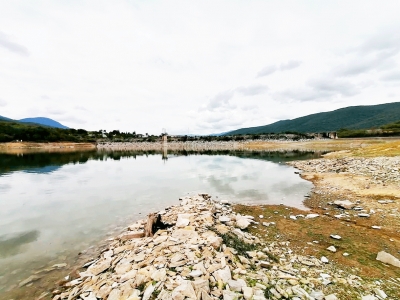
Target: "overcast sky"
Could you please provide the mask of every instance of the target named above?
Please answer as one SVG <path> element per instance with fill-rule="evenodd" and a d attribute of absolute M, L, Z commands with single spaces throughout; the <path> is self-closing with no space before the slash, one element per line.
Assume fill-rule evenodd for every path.
<path fill-rule="evenodd" d="M 103 129 L 158 134 L 165 128 L 172 134 L 206 134 L 223 132 L 239 128 L 268 124 L 283 119 L 290 119 L 313 113 L 356 105 L 368 105 L 400 101 L 400 1 L 354 1 L 298 1 L 254 1 L 248 0 L 170 1 L 80 1 L 22 1 L 0 1 L 0 115 L 15 119 L 42 116 L 52 118 L 70 127 L 91 130 Z"/>

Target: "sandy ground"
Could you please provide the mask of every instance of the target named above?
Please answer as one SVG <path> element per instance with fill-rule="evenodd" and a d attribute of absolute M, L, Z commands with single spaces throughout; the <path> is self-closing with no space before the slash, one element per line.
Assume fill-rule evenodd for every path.
<path fill-rule="evenodd" d="M 73 143 L 69 142 L 51 143 L 40 143 L 22 142 L 18 143 L 12 142 L 14 143 L 0 143 L 0 153 L 7 153 L 14 154 L 32 152 L 62 152 L 79 151 L 92 150 L 96 149 L 96 145 L 91 143 Z"/>

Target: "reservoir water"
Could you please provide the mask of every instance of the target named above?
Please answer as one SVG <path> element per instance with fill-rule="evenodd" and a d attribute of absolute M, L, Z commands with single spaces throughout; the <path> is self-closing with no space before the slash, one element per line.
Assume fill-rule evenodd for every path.
<path fill-rule="evenodd" d="M 283 204 L 304 209 L 302 202 L 312 187 L 311 183 L 300 178 L 293 168 L 285 165 L 285 161 L 292 160 L 316 158 L 319 154 L 299 152 L 224 152 L 195 153 L 179 152 L 166 154 L 151 152 L 94 152 L 0 154 L 0 295 L 14 289 L 18 289 L 18 283 L 35 273 L 40 274 L 41 269 L 57 264 L 64 263 L 71 264 L 72 258 L 99 241 L 118 233 L 123 227 L 140 218 L 145 218 L 147 213 L 157 211 L 171 205 L 179 203 L 178 198 L 185 195 L 201 192 L 209 193 L 215 198 L 241 203 L 262 204 Z"/>

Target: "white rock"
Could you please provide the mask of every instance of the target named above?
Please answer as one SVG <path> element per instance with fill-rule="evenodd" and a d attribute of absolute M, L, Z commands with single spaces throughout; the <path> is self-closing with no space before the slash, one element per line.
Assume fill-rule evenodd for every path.
<path fill-rule="evenodd" d="M 348 200 L 336 200 L 338 201 L 334 201 L 334 204 L 342 208 L 346 209 L 350 209 L 356 206 L 356 204 Z"/>
<path fill-rule="evenodd" d="M 250 224 L 249 220 L 246 218 L 240 218 L 236 220 L 236 226 L 240 228 L 241 229 L 246 229 Z"/>
<path fill-rule="evenodd" d="M 346 252 L 342 254 L 344 255 L 343 256 L 347 257 L 347 256 L 351 255 L 350 254 Z"/>
<path fill-rule="evenodd" d="M 192 285 L 190 281 L 186 280 L 183 280 L 180 285 L 173 290 L 172 294 L 172 298 L 175 299 L 184 299 L 185 296 L 191 299 L 197 299 L 197 297 Z M 183 298 L 181 297 L 182 295 L 183 297 Z"/>
<path fill-rule="evenodd" d="M 251 300 L 253 296 L 253 289 L 250 287 L 249 287 L 245 286 L 247 287 L 242 287 L 242 289 L 243 295 L 245 300 Z"/>
<path fill-rule="evenodd" d="M 335 296 L 337 295 L 331 294 L 326 296 L 325 295 L 325 300 L 337 300 L 339 299 Z"/>
<path fill-rule="evenodd" d="M 320 260 L 321 260 L 321 262 L 325 263 L 329 263 L 329 261 L 326 257 L 322 256 Z"/>
<path fill-rule="evenodd" d="M 357 215 L 360 217 L 370 217 L 370 215 L 366 213 L 361 213 Z"/>
<path fill-rule="evenodd" d="M 177 222 L 176 223 L 176 227 L 179 227 L 177 228 L 188 226 L 190 222 L 190 218 L 191 214 L 178 214 Z"/>
<path fill-rule="evenodd" d="M 381 229 L 381 226 L 380 226 L 372 225 L 374 226 L 370 226 L 374 229 L 379 229 L 377 230 Z"/>
<path fill-rule="evenodd" d="M 241 292 L 243 287 L 245 287 L 247 286 L 246 282 L 242 279 L 237 279 L 239 280 L 228 280 L 228 283 L 227 283 L 232 291 L 236 291 Z"/>
<path fill-rule="evenodd" d="M 151 296 L 154 291 L 155 287 L 154 285 L 150 284 L 146 289 L 144 292 L 142 300 L 146 300 L 150 299 Z"/>
<path fill-rule="evenodd" d="M 375 296 L 371 295 L 365 295 L 367 296 L 363 296 L 362 295 L 361 300 L 378 300 Z"/>
<path fill-rule="evenodd" d="M 333 246 L 331 246 L 326 249 L 328 250 L 335 253 L 337 251 L 335 247 Z"/>
<path fill-rule="evenodd" d="M 334 239 L 339 240 L 341 239 L 341 236 L 337 235 L 332 235 L 334 234 L 330 235 L 330 237 Z"/>
<path fill-rule="evenodd" d="M 238 298 L 238 294 L 234 293 L 236 292 L 225 290 L 223 290 L 223 300 L 236 300 L 240 299 Z"/>
<path fill-rule="evenodd" d="M 261 220 L 264 216 L 263 215 L 259 215 L 259 217 Z"/>
<path fill-rule="evenodd" d="M 232 221 L 230 220 L 232 219 L 226 216 L 220 216 L 219 219 L 219 221 L 223 223 L 228 222 Z"/>
<path fill-rule="evenodd" d="M 223 269 L 221 269 L 214 272 L 215 275 L 213 276 L 218 280 L 220 279 L 222 282 L 226 284 L 231 278 L 231 272 L 228 265 Z"/>
<path fill-rule="evenodd" d="M 305 218 L 306 219 L 312 219 L 320 216 L 318 215 L 320 214 L 307 214 Z"/>
<path fill-rule="evenodd" d="M 293 220 L 297 220 L 297 217 L 292 215 L 290 215 L 289 218 Z"/>
<path fill-rule="evenodd" d="M 375 288 L 373 291 L 375 292 L 376 296 L 377 296 L 382 299 L 386 299 L 387 297 L 386 293 L 383 291 L 379 289 Z"/>
<path fill-rule="evenodd" d="M 194 277 L 198 277 L 203 275 L 203 272 L 200 270 L 194 270 L 188 274 L 190 275 L 188 276 Z"/>
<path fill-rule="evenodd" d="M 378 253 L 376 260 L 398 267 L 400 267 L 400 260 L 395 257 L 392 255 L 384 251 L 382 251 Z"/>

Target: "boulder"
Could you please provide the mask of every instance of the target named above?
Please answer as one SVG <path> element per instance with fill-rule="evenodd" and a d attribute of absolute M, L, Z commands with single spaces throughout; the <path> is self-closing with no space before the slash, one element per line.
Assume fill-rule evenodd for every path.
<path fill-rule="evenodd" d="M 380 261 L 384 263 L 392 265 L 400 268 L 400 260 L 398 259 L 392 255 L 384 251 L 378 252 L 376 260 Z"/>

